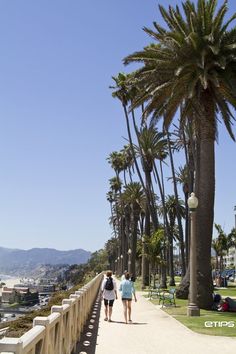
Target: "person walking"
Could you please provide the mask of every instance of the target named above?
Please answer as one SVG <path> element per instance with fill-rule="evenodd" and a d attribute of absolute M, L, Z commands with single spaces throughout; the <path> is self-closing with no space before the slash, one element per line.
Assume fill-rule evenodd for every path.
<path fill-rule="evenodd" d="M 127 272 L 127 271 L 126 269 L 121 277 L 121 281 L 125 280 L 125 275 Z"/>
<path fill-rule="evenodd" d="M 107 271 L 106 276 L 102 283 L 101 290 L 102 296 L 104 300 L 105 310 L 105 316 L 104 320 L 107 321 L 112 322 L 111 318 L 113 305 L 115 299 L 118 299 L 117 292 L 117 286 L 115 281 L 112 277 L 112 271 Z"/>
<path fill-rule="evenodd" d="M 119 290 L 120 290 L 122 295 L 121 294 L 122 300 L 124 313 L 125 323 L 132 323 L 131 316 L 131 312 L 132 294 L 134 297 L 136 303 L 137 301 L 137 300 L 135 292 L 134 284 L 130 279 L 130 274 L 127 272 L 126 271 L 125 278 L 122 282 L 121 282 Z"/>

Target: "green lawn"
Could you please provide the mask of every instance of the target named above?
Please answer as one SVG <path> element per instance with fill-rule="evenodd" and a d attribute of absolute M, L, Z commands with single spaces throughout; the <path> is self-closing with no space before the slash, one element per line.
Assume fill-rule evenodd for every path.
<path fill-rule="evenodd" d="M 135 283 L 135 287 L 136 291 L 140 291 L 143 290 L 142 287 L 142 281 L 141 277 L 137 277 Z M 178 285 L 180 283 L 181 279 L 181 277 L 176 276 L 175 279 L 176 285 Z M 169 279 L 167 279 L 167 288 L 169 288 L 169 287 L 168 283 Z M 156 279 L 156 286 L 159 282 L 158 279 L 157 281 Z M 148 287 L 145 288 L 148 289 Z M 173 288 L 172 286 L 171 288 Z M 152 284 L 153 286 L 153 283 Z"/>
<path fill-rule="evenodd" d="M 219 293 L 221 296 L 225 297 L 229 296 L 230 297 L 235 297 L 236 299 L 236 287 L 235 285 L 231 285 L 226 288 L 224 289 L 215 289 L 214 291 L 215 293 Z"/>
<path fill-rule="evenodd" d="M 200 310 L 200 314 L 201 313 L 200 317 L 189 317 L 185 314 L 187 314 L 187 306 L 188 300 L 176 299 L 176 307 L 164 307 L 163 310 L 164 311 L 172 316 L 177 320 L 187 327 L 195 332 L 203 334 L 211 335 L 222 336 L 236 337 L 236 313 L 230 313 L 226 312 L 224 313 L 213 311 Z M 225 321 L 229 322 L 230 321 L 234 321 L 234 327 L 211 327 L 209 328 L 205 326 L 205 321 Z M 159 304 L 159 299 L 150 301 L 154 304 Z"/>

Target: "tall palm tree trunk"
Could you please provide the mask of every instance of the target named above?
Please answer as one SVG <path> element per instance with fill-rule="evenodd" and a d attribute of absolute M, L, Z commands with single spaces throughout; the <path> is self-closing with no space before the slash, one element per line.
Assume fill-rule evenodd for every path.
<path fill-rule="evenodd" d="M 167 215 L 165 199 L 165 197 L 164 192 L 165 194 L 164 186 L 164 182 L 162 166 L 161 161 L 160 163 L 161 168 L 162 184 L 160 178 L 156 164 L 154 162 L 154 170 L 158 185 L 160 193 L 163 211 L 164 228 L 165 236 L 168 240 L 170 240 L 172 236 L 171 234 L 170 227 Z M 174 273 L 173 254 L 173 239 L 172 242 L 172 256 L 169 261 L 173 263 L 170 265 L 170 269 L 172 269 L 173 270 L 172 275 L 173 275 L 172 280 L 171 280 L 169 285 L 171 285 L 173 286 L 175 282 L 174 279 Z M 164 281 L 165 283 L 166 279 L 166 273 L 168 272 L 167 268 L 163 273 L 165 278 Z M 166 257 L 166 262 L 167 266 L 169 264 L 167 255 Z M 164 270 L 165 265 L 163 265 L 162 268 Z"/>
<path fill-rule="evenodd" d="M 174 163 L 172 151 L 170 143 L 169 133 L 167 130 L 167 138 L 169 154 L 171 165 L 172 177 L 173 179 L 174 193 L 176 201 L 177 208 L 176 209 L 176 213 L 179 231 L 179 236 L 181 248 L 181 253 L 182 271 L 182 276 L 184 276 L 186 272 L 185 258 L 184 241 L 183 230 L 181 217 L 178 206 L 178 196 L 177 183 L 175 173 Z"/>
<path fill-rule="evenodd" d="M 147 255 L 147 249 L 146 242 L 144 242 L 143 247 L 143 269 L 143 275 L 142 273 L 143 280 L 142 282 L 144 287 L 149 285 L 149 270 L 150 268 L 148 259 L 146 255 Z M 147 203 L 145 207 L 145 224 L 144 228 L 145 232 L 145 236 L 149 238 L 151 234 L 150 214 L 149 209 Z"/>
<path fill-rule="evenodd" d="M 145 158 L 143 155 L 143 152 L 140 143 L 139 137 L 140 133 L 136 124 L 134 110 L 132 110 L 132 118 L 134 129 L 138 143 L 139 148 L 141 156 L 143 163 L 143 169 L 145 176 L 145 183 L 147 199 L 149 202 L 150 215 L 152 216 L 152 220 L 154 225 L 156 225 L 157 228 L 159 224 L 157 214 L 156 206 L 154 198 L 153 187 L 151 175 L 151 171 L 146 167 L 144 162 Z"/>
<path fill-rule="evenodd" d="M 196 177 L 196 195 L 199 199 L 199 203 L 196 214 L 196 241 L 197 263 L 197 272 L 198 286 L 197 290 L 199 307 L 207 309 L 211 308 L 212 300 L 213 287 L 211 269 L 211 249 L 213 228 L 214 212 L 215 179 L 215 153 L 214 149 L 215 131 L 214 120 L 211 121 L 211 117 L 214 117 L 214 108 L 208 95 L 208 92 L 204 92 L 203 101 L 206 116 L 204 120 L 201 120 L 200 133 L 200 139 L 198 147 Z"/>
<path fill-rule="evenodd" d="M 151 217 L 152 219 L 155 230 L 159 227 L 158 226 L 157 216 L 154 208 L 151 207 L 152 203 L 151 204 L 150 196 L 146 189 L 141 173 L 139 168 L 135 154 L 132 138 L 130 126 L 129 122 L 129 118 L 127 108 L 125 104 L 123 102 L 123 108 L 126 120 L 127 131 L 128 133 L 128 137 L 133 158 L 136 169 L 139 179 L 149 203 L 148 202 Z"/>
<path fill-rule="evenodd" d="M 132 248 L 131 246 L 132 251 L 131 256 L 131 274 L 135 279 L 136 275 L 136 262 L 137 244 L 137 238 L 138 224 L 138 220 L 134 215 L 133 220 L 132 237 L 132 242 L 131 240 Z"/>

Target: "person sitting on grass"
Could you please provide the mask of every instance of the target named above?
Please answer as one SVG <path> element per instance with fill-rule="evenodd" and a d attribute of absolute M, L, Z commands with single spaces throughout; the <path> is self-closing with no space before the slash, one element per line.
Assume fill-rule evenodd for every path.
<path fill-rule="evenodd" d="M 227 302 L 229 305 L 229 311 L 232 312 L 236 312 L 236 301 L 229 297 L 227 297 L 224 299 L 228 301 Z"/>
<path fill-rule="evenodd" d="M 221 295 L 219 294 L 214 294 L 213 297 L 213 301 L 212 310 L 214 310 L 218 311 L 220 305 L 222 301 Z"/>
<path fill-rule="evenodd" d="M 222 312 L 226 312 L 229 311 L 229 305 L 227 297 L 219 306 L 218 309 L 218 311 Z"/>

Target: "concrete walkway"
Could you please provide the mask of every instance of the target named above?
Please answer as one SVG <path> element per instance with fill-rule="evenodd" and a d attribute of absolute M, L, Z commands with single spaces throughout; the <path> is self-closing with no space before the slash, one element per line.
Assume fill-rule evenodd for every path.
<path fill-rule="evenodd" d="M 113 311 L 112 322 L 108 322 L 104 321 L 104 304 L 101 308 L 101 313 L 95 354 L 159 354 L 216 354 L 236 354 L 236 338 L 211 336 L 198 334 L 188 329 L 172 317 L 168 315 L 157 306 L 155 306 L 142 296 L 141 293 L 137 293 L 138 303 L 132 302 L 132 324 L 125 324 L 123 316 L 123 306 L 119 295 L 119 299 L 115 301 Z"/>

